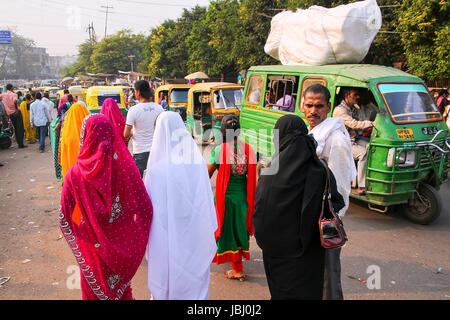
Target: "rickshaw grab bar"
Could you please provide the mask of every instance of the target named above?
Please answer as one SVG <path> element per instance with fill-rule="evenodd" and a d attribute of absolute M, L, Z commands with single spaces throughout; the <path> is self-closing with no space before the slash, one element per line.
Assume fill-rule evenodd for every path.
<path fill-rule="evenodd" d="M 446 129 L 440 129 L 430 141 L 417 142 L 416 145 L 417 146 L 432 146 L 436 148 L 440 151 L 445 154 L 449 153 L 450 151 L 449 137 L 445 137 L 445 144 L 449 150 L 445 150 L 443 149 L 439 146 L 434 143 L 437 138 L 441 133 L 446 132 L 448 135 L 448 130 Z"/>

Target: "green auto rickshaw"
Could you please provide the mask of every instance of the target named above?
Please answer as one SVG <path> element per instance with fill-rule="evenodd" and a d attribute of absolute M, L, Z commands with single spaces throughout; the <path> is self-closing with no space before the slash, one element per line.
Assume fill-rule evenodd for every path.
<path fill-rule="evenodd" d="M 406 217 L 416 223 L 429 224 L 439 216 L 442 208 L 441 200 L 438 192 L 440 185 L 449 180 L 448 173 L 450 169 L 450 139 L 449 130 L 437 108 L 423 80 L 415 76 L 390 67 L 360 64 L 348 65 L 306 66 L 256 66 L 249 69 L 240 116 L 241 128 L 241 136 L 251 144 L 261 162 L 268 162 L 273 153 L 272 132 L 277 119 L 286 114 L 295 114 L 304 118 L 301 108 L 303 92 L 310 85 L 320 83 L 328 88 L 331 94 L 331 116 L 334 108 L 342 102 L 344 89 L 358 88 L 362 95 L 364 103 L 376 111 L 369 114 L 374 120 L 374 130 L 366 138 L 369 142 L 367 154 L 366 179 L 366 195 L 359 196 L 354 189 L 350 197 L 367 202 L 370 209 L 385 212 L 391 207 L 401 207 Z M 294 100 L 292 107 L 286 108 L 282 101 L 288 95 Z"/>
<path fill-rule="evenodd" d="M 209 82 L 194 85 L 188 92 L 188 98 L 187 115 L 185 123 L 188 130 L 194 138 L 202 139 L 202 143 L 221 142 L 221 123 L 222 119 L 225 115 L 232 114 L 239 116 L 239 112 L 242 100 L 244 87 L 235 83 L 219 82 Z"/>

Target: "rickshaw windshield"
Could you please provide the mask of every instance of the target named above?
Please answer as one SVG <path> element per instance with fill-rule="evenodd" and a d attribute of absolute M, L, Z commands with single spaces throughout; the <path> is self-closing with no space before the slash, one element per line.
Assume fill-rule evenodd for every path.
<path fill-rule="evenodd" d="M 424 86 L 420 84 L 380 84 L 378 87 L 391 114 L 393 121 L 397 123 L 419 122 L 432 121 L 438 121 L 442 120 L 442 117 L 436 106 L 436 105 Z"/>
<path fill-rule="evenodd" d="M 111 98 L 117 103 L 120 108 L 121 106 L 121 99 L 120 95 L 106 95 L 104 96 L 98 96 L 98 106 L 101 107 L 106 99 Z"/>
<path fill-rule="evenodd" d="M 214 108 L 217 109 L 223 109 L 236 108 L 240 110 L 242 102 L 244 91 L 243 89 L 221 89 L 223 90 L 219 90 L 214 93 Z"/>
<path fill-rule="evenodd" d="M 50 97 L 51 96 L 55 96 L 57 93 L 58 89 L 50 89 L 49 92 Z"/>
<path fill-rule="evenodd" d="M 190 88 L 175 88 L 171 90 L 170 97 L 170 102 L 173 103 L 187 103 L 188 101 L 188 92 Z"/>

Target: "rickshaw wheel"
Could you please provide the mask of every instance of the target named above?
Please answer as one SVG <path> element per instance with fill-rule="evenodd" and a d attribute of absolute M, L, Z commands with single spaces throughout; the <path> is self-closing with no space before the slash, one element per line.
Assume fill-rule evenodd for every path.
<path fill-rule="evenodd" d="M 435 188 L 427 184 L 420 184 L 420 185 L 417 191 L 411 198 L 408 203 L 403 206 L 403 212 L 406 218 L 410 220 L 415 223 L 425 225 L 429 224 L 438 218 L 441 212 L 442 206 L 441 198 Z"/>
<path fill-rule="evenodd" d="M 7 137 L 5 137 L 0 139 L 0 149 L 7 149 L 12 145 L 12 141 L 11 138 Z"/>

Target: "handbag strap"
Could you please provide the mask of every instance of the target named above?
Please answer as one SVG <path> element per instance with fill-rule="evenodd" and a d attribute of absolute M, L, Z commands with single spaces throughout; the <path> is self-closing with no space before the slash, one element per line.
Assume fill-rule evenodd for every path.
<path fill-rule="evenodd" d="M 326 182 L 323 197 L 324 202 L 326 198 L 331 199 L 331 188 L 330 175 L 330 171 L 328 166 L 326 162 L 322 159 L 320 159 L 320 161 L 322 165 L 325 170 L 326 174 Z"/>
<path fill-rule="evenodd" d="M 333 217 L 339 220 L 340 220 L 339 216 L 336 213 L 333 206 L 332 201 L 331 185 L 330 170 L 326 162 L 322 159 L 320 159 L 321 163 L 325 170 L 326 174 L 326 183 L 323 196 L 322 203 L 322 209 L 319 220 L 320 219 L 324 218 L 323 217 L 325 205 L 327 204 L 331 213 Z"/>

